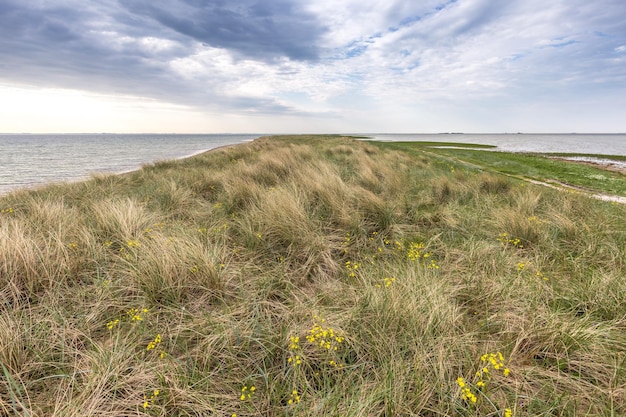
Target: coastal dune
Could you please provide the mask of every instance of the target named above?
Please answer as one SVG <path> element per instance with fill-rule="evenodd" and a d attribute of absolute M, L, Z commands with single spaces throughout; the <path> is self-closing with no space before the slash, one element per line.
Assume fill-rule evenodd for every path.
<path fill-rule="evenodd" d="M 0 198 L 0 365 L 4 378 L 0 384 L 0 414 L 44 416 L 93 415 L 305 415 L 309 416 L 454 415 L 621 415 L 626 413 L 625 328 L 626 207 L 549 188 L 477 167 L 418 146 L 401 148 L 343 136 L 268 136 L 175 161 L 161 161 L 121 175 L 99 175 L 85 181 L 14 192 Z"/>

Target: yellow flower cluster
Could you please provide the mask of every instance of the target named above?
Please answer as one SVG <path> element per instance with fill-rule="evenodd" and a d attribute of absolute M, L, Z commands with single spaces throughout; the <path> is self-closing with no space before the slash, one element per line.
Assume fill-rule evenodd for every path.
<path fill-rule="evenodd" d="M 114 320 L 110 321 L 107 323 L 107 327 L 110 331 L 111 330 L 117 326 L 119 324 L 120 320 L 121 319 L 116 319 Z"/>
<path fill-rule="evenodd" d="M 438 264 L 432 259 L 430 259 L 430 261 L 427 266 L 428 269 L 438 269 L 440 268 Z"/>
<path fill-rule="evenodd" d="M 130 308 L 126 313 L 128 317 L 131 322 L 138 322 L 144 320 L 143 314 L 147 313 L 149 310 L 146 308 L 137 309 L 139 308 Z M 109 321 L 106 325 L 109 330 L 113 329 L 120 323 L 121 319 L 120 318 Z"/>
<path fill-rule="evenodd" d="M 154 349 L 160 344 L 162 339 L 161 334 L 157 334 L 155 338 L 150 342 L 148 344 L 146 348 L 147 351 L 153 350 Z"/>
<path fill-rule="evenodd" d="M 536 224 L 540 225 L 544 223 L 545 223 L 545 221 L 541 219 L 540 219 L 536 216 L 531 216 L 527 218 L 528 221 L 532 223 L 536 223 Z"/>
<path fill-rule="evenodd" d="M 496 371 L 501 371 L 506 378 L 510 373 L 510 369 L 506 366 L 503 355 L 500 351 L 496 353 L 491 353 L 485 354 L 481 356 L 481 362 L 483 363 L 483 367 L 475 375 L 482 381 L 484 377 L 489 375 L 489 367 Z"/>
<path fill-rule="evenodd" d="M 150 311 L 146 308 L 142 308 L 141 310 L 136 308 L 131 308 L 131 309 L 127 311 L 127 315 L 129 316 L 131 321 L 134 322 L 143 321 L 143 317 L 142 314 L 147 312 Z"/>
<path fill-rule="evenodd" d="M 300 403 L 301 398 L 297 390 L 293 390 L 288 401 L 288 403 L 289 405 L 296 404 Z"/>
<path fill-rule="evenodd" d="M 356 272 L 359 268 L 361 264 L 360 264 L 356 262 L 352 263 L 351 261 L 346 261 L 345 265 L 347 270 L 349 271 L 349 277 L 356 277 Z"/>
<path fill-rule="evenodd" d="M 319 346 L 321 349 L 337 351 L 339 345 L 344 341 L 344 337 L 336 332 L 330 327 L 324 327 L 323 324 L 326 320 L 322 319 L 320 320 L 322 325 L 315 322 L 312 328 L 308 332 L 309 334 L 305 337 L 310 343 Z"/>
<path fill-rule="evenodd" d="M 461 394 L 463 399 L 470 402 L 474 405 L 477 401 L 477 397 L 476 396 L 467 385 L 463 377 L 458 377 L 456 381 L 459 386 L 461 389 Z"/>
<path fill-rule="evenodd" d="M 253 385 L 249 387 L 246 385 L 242 387 L 241 391 L 240 400 L 244 401 L 251 398 L 256 389 Z"/>
<path fill-rule="evenodd" d="M 492 374 L 501 372 L 503 376 L 507 377 L 510 373 L 510 369 L 506 365 L 504 357 L 500 351 L 495 353 L 487 353 L 481 356 L 481 369 L 476 372 L 474 381 L 477 381 L 473 384 L 480 392 L 481 390 L 483 396 L 487 396 L 486 388 Z M 471 404 L 476 404 L 478 399 L 475 393 L 463 377 L 459 377 L 455 380 L 461 389 L 461 395 L 464 400 Z M 511 417 L 512 414 L 506 414 L 506 410 L 511 410 L 506 408 L 505 412 L 505 416 Z"/>
<path fill-rule="evenodd" d="M 394 277 L 385 277 L 383 280 L 383 284 L 385 288 L 387 288 L 392 285 L 396 278 Z M 380 288 L 383 285 L 379 284 L 376 284 L 376 287 Z"/>
<path fill-rule="evenodd" d="M 411 261 L 415 261 L 419 260 L 423 257 L 427 258 L 427 257 L 431 255 L 427 254 L 422 255 L 421 251 L 424 247 L 424 243 L 411 243 L 407 252 L 407 256 Z"/>
<path fill-rule="evenodd" d="M 337 368 L 343 368 L 343 364 L 337 362 L 333 360 L 331 360 L 328 362 L 332 367 Z"/>
<path fill-rule="evenodd" d="M 499 236 L 496 240 L 500 242 L 502 246 L 506 247 L 510 245 L 517 248 L 521 249 L 524 247 L 520 238 L 510 238 L 506 232 L 504 232 L 499 234 Z"/>
<path fill-rule="evenodd" d="M 126 245 L 130 248 L 138 247 L 141 246 L 140 243 L 136 240 L 128 240 L 126 243 Z"/>
<path fill-rule="evenodd" d="M 14 213 L 14 209 L 11 207 L 10 207 L 0 210 L 0 214 L 10 214 Z"/>
<path fill-rule="evenodd" d="M 144 409 L 146 409 L 152 405 L 160 393 L 159 389 L 155 389 L 151 394 L 149 398 L 145 395 L 144 396 L 144 401 L 142 405 Z"/>
<path fill-rule="evenodd" d="M 297 336 L 291 336 L 290 339 L 290 347 L 289 345 L 290 353 L 289 351 L 290 356 L 288 359 L 288 363 L 292 364 L 294 366 L 300 365 L 302 363 L 302 359 L 300 355 L 295 353 L 300 349 L 299 343 L 299 339 L 301 339 Z"/>
<path fill-rule="evenodd" d="M 291 350 L 295 350 L 299 349 L 299 339 L 301 339 L 297 336 L 291 336 L 290 339 L 290 348 Z"/>
<path fill-rule="evenodd" d="M 409 260 L 415 262 L 419 261 L 421 260 L 425 262 L 428 269 L 439 269 L 439 265 L 435 261 L 434 259 L 427 259 L 432 256 L 432 252 L 422 252 L 425 247 L 424 243 L 420 242 L 413 242 L 410 243 L 406 253 Z M 395 241 L 396 249 L 400 250 L 404 250 L 404 246 L 402 243 Z"/>

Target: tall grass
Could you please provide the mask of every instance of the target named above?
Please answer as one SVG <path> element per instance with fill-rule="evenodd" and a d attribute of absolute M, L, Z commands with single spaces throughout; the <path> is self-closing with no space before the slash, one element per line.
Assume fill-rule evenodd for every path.
<path fill-rule="evenodd" d="M 528 184 L 421 151 L 407 153 L 336 136 L 271 137 L 178 161 L 159 162 L 132 173 L 14 193 L 0 199 L 0 415 L 37 416 L 110 415 L 123 416 L 278 415 L 343 416 L 445 416 L 626 415 L 626 280 L 626 209 L 622 206 Z"/>

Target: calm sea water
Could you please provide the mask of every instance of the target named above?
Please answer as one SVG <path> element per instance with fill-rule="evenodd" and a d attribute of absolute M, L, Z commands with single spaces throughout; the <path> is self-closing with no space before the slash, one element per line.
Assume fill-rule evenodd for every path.
<path fill-rule="evenodd" d="M 75 135 L 6 135 L 0 135 L 0 195 L 21 187 L 29 187 L 50 182 L 78 180 L 89 177 L 92 173 L 121 172 L 137 169 L 144 164 L 161 160 L 181 158 L 221 146 L 249 141 L 261 136 L 256 134 L 242 135 L 167 135 L 163 134 L 129 135 L 99 134 Z M 497 146 L 497 150 L 516 152 L 564 152 L 615 155 L 626 155 L 626 135 L 586 134 L 557 135 L 479 134 L 441 134 L 437 135 L 423 134 L 377 134 L 369 136 L 376 140 L 389 141 L 431 141 L 488 144 Z"/>
<path fill-rule="evenodd" d="M 181 158 L 221 146 L 239 143 L 255 139 L 261 135 L 182 135 L 148 134 L 142 135 L 92 134 L 60 135 L 56 134 L 36 135 L 32 134 L 16 135 L 2 134 L 0 138 L 0 195 L 18 188 L 29 187 L 50 182 L 69 181 L 87 178 L 94 173 L 118 173 L 136 169 L 147 163 L 163 160 Z"/>

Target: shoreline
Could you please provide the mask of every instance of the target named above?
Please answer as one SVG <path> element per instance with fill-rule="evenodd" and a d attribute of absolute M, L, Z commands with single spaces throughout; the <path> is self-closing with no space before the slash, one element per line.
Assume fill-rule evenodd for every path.
<path fill-rule="evenodd" d="M 86 177 L 53 181 L 48 181 L 40 183 L 35 183 L 27 185 L 20 185 L 15 188 L 6 190 L 0 190 L 0 200 L 13 193 L 37 191 L 37 189 L 53 185 L 73 184 L 78 182 L 90 180 L 93 176 L 102 175 L 123 175 L 139 171 L 146 165 L 168 160 L 177 161 L 183 160 L 207 153 L 236 146 L 247 143 L 250 143 L 264 136 L 259 136 L 259 137 L 251 140 L 243 141 L 238 143 L 221 145 L 211 148 L 201 150 L 188 155 L 167 159 L 161 159 L 148 162 L 142 164 L 138 167 L 121 171 L 98 171 L 90 172 Z"/>
<path fill-rule="evenodd" d="M 620 163 L 616 161 L 603 158 L 595 158 L 589 157 L 585 159 L 576 159 L 565 157 L 556 156 L 554 157 L 548 157 L 551 159 L 574 163 L 582 165 L 585 165 L 620 173 L 626 175 L 626 163 Z"/>
<path fill-rule="evenodd" d="M 87 181 L 95 176 L 102 175 L 124 175 L 142 170 L 145 166 L 162 161 L 180 161 L 200 155 L 230 148 L 244 144 L 251 143 L 263 138 L 272 137 L 265 135 L 260 136 L 236 143 L 225 144 L 210 148 L 197 151 L 187 155 L 172 158 L 160 159 L 143 163 L 138 167 L 121 171 L 97 171 L 91 172 L 85 177 L 70 179 L 45 182 L 19 186 L 15 188 L 6 190 L 0 190 L 0 200 L 13 193 L 36 191 L 40 188 L 55 185 L 71 184 L 83 181 Z M 564 156 L 552 156 L 548 153 L 543 155 L 552 159 L 581 165 L 585 165 L 601 169 L 626 175 L 626 166 L 622 166 L 618 162 L 604 158 L 607 155 L 597 154 L 598 158 L 588 155 L 586 160 L 580 159 L 574 159 Z M 598 199 L 626 204 L 626 197 L 596 193 L 592 190 L 586 190 L 587 193 Z M 461 149 L 467 149 L 472 145 L 463 143 Z M 578 186 L 567 184 L 568 187 L 578 188 Z M 501 152 L 515 153 L 519 152 L 503 151 Z"/>

